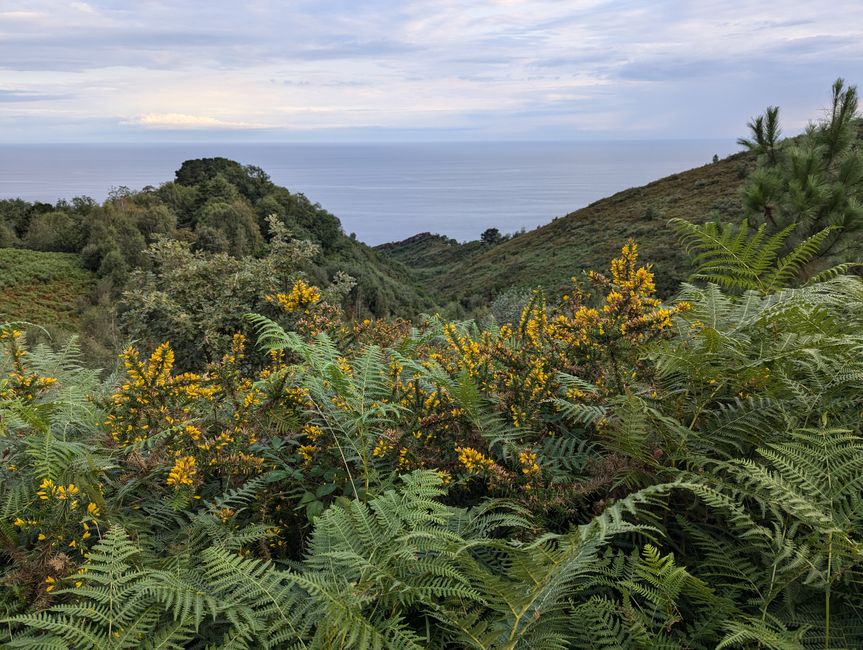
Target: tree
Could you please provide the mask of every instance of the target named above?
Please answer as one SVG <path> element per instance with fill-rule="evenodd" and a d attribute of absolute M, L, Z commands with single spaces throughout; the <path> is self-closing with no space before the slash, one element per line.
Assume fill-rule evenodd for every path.
<path fill-rule="evenodd" d="M 81 249 L 82 229 L 79 220 L 69 213 L 61 211 L 54 211 L 37 215 L 31 219 L 25 240 L 25 246 L 35 250 L 46 251 L 75 252 Z"/>
<path fill-rule="evenodd" d="M 240 257 L 257 253 L 264 243 L 257 223 L 256 216 L 246 201 L 238 199 L 229 203 L 218 201 L 208 203 L 202 210 L 198 220 L 198 230 L 208 228 L 219 231 L 223 234 L 228 246 L 225 251 L 236 257 Z"/>
<path fill-rule="evenodd" d="M 480 239 L 483 243 L 491 245 L 496 245 L 504 241 L 504 237 L 501 234 L 498 228 L 491 227 L 487 229 L 481 234 Z"/>
<path fill-rule="evenodd" d="M 776 154 L 781 132 L 779 124 L 779 108 L 775 106 L 769 106 L 763 116 L 759 116 L 750 121 L 747 125 L 751 133 L 751 139 L 743 138 L 738 139 L 737 143 L 760 156 L 766 156 L 771 165 L 776 165 Z"/>
<path fill-rule="evenodd" d="M 304 241 L 288 240 L 289 233 L 275 223 L 273 241 L 266 256 L 257 258 L 249 256 L 239 258 L 223 252 L 211 253 L 202 250 L 192 251 L 187 243 L 165 238 L 159 240 L 146 250 L 147 264 L 134 271 L 120 306 L 122 322 L 129 337 L 152 348 L 169 339 L 175 350 L 178 364 L 184 368 L 199 367 L 203 362 L 217 359 L 229 349 L 233 333 L 249 329 L 243 315 L 252 311 L 273 312 L 266 296 L 285 289 L 307 266 L 318 249 Z M 220 231 L 206 231 L 218 236 Z"/>
<path fill-rule="evenodd" d="M 794 225 L 793 233 L 780 253 L 787 253 L 802 242 L 829 228 L 831 232 L 824 242 L 810 274 L 842 256 L 857 256 L 858 233 L 863 229 L 863 154 L 856 145 L 859 136 L 858 97 L 856 86 L 846 86 L 842 79 L 837 79 L 832 88 L 832 103 L 825 120 L 809 126 L 800 137 L 780 141 L 779 109 L 770 106 L 765 113 L 749 123 L 751 138 L 741 138 L 738 142 L 759 156 L 758 166 L 750 176 L 743 190 L 745 208 L 750 225 L 755 227 L 765 223 L 768 234 L 774 234 Z"/>

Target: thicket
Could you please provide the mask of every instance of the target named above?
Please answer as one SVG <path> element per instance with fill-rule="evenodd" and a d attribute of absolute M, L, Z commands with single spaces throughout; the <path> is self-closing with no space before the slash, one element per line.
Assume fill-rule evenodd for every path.
<path fill-rule="evenodd" d="M 4 328 L 0 534 L 5 560 L 3 601 L 9 647 L 646 647 L 857 647 L 863 640 L 860 605 L 863 450 L 858 435 L 863 396 L 863 286 L 857 277 L 839 275 L 795 288 L 779 286 L 761 292 L 758 280 L 736 297 L 714 284 L 685 286 L 671 306 L 655 299 L 652 274 L 629 243 L 606 275 L 594 273 L 552 304 L 535 292 L 516 325 L 481 331 L 475 325 L 429 319 L 417 328 L 401 321 L 345 322 L 315 287 L 297 279 L 289 292 L 269 296 L 292 324 L 290 331 L 265 316 L 249 316 L 268 361 L 262 368 L 249 358 L 246 337 L 233 336 L 231 351 L 199 373 L 175 371 L 173 347 L 165 342 L 146 357 L 129 347 L 121 376 L 104 381 L 76 361 L 75 350 L 23 349 L 20 331 Z M 781 285 L 798 284 L 798 275 L 787 272 Z"/>
<path fill-rule="evenodd" d="M 195 253 L 229 256 L 239 260 L 253 260 L 270 255 L 276 226 L 285 238 L 316 245 L 315 254 L 298 261 L 295 270 L 304 272 L 319 285 L 333 280 L 339 272 L 350 274 L 356 281 L 343 305 L 355 316 L 381 316 L 397 313 L 412 316 L 433 306 L 427 293 L 410 281 L 410 273 L 401 265 L 383 257 L 344 234 L 338 219 L 300 194 L 294 194 L 272 182 L 263 170 L 219 157 L 186 161 L 176 173 L 174 181 L 135 192 L 123 187 L 114 189 L 102 205 L 85 196 L 51 205 L 20 200 L 0 200 L 0 247 L 23 248 L 38 251 L 80 253 L 84 265 L 100 279 L 91 301 L 98 307 L 90 313 L 89 330 L 98 329 L 97 311 L 109 310 L 127 288 L 138 288 L 131 276 L 151 269 L 148 248 L 166 240 L 182 243 Z M 105 333 L 97 337 L 110 344 Z"/>
<path fill-rule="evenodd" d="M 531 291 L 517 317 L 509 300 L 501 322 L 348 318 L 341 305 L 348 279 L 321 288 L 278 255 L 244 259 L 163 240 L 146 253 L 158 258 L 136 277 L 144 295 L 164 294 L 162 303 L 142 303 L 137 317 L 154 324 L 146 341 L 123 350 L 120 371 L 107 378 L 85 367 L 77 348 L 28 347 L 15 325 L 0 329 L 0 530 L 2 639 L 9 648 L 859 648 L 863 643 L 863 438 L 863 282 L 847 264 L 824 268 L 824 248 L 832 246 L 835 223 L 802 233 L 796 226 L 672 222 L 696 269 L 667 303 L 657 298 L 655 277 L 630 240 L 604 273 L 586 272 L 560 296 Z M 230 268 L 259 309 L 217 323 L 207 314 Z M 273 248 L 290 247 L 297 259 L 314 251 L 275 232 Z M 208 272 L 217 293 L 205 293 Z"/>

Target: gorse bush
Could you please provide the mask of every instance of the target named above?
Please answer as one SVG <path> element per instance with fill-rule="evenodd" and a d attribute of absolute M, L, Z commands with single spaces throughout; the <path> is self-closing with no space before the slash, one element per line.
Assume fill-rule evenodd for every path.
<path fill-rule="evenodd" d="M 605 274 L 588 273 L 555 301 L 535 291 L 516 322 L 486 331 L 470 322 L 347 321 L 325 292 L 299 277 L 260 295 L 272 316 L 251 315 L 237 321 L 257 343 L 236 332 L 224 353 L 196 373 L 182 370 L 170 342 L 122 352 L 122 370 L 106 380 L 80 366 L 75 350 L 26 349 L 21 332 L 7 326 L 2 335 L 0 514 L 6 642 L 9 647 L 538 648 L 853 648 L 863 643 L 861 619 L 863 456 L 859 414 L 863 408 L 863 283 L 838 271 L 798 287 L 774 253 L 760 253 L 764 240 L 733 235 L 754 270 L 734 277 L 774 278 L 728 293 L 716 284 L 687 284 L 668 305 L 654 297 L 654 276 L 630 241 Z M 711 260 L 729 250 L 727 242 L 686 231 Z"/>

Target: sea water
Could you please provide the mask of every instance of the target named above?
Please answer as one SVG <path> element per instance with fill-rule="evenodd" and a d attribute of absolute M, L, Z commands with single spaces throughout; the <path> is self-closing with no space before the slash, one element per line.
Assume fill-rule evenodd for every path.
<path fill-rule="evenodd" d="M 714 155 L 727 156 L 738 148 L 731 140 L 680 140 L 670 141 L 423 143 L 349 144 L 108 144 L 0 145 L 0 197 L 50 202 L 85 195 L 102 202 L 114 186 L 138 189 L 171 180 L 184 159 L 221 156 L 263 168 L 277 184 L 304 195 L 341 219 L 345 233 L 355 233 L 360 240 L 373 244 L 399 240 L 424 231 L 438 232 L 462 241 L 476 239 L 485 228 L 495 227 L 504 233 L 533 228 L 618 191 L 710 162 Z"/>

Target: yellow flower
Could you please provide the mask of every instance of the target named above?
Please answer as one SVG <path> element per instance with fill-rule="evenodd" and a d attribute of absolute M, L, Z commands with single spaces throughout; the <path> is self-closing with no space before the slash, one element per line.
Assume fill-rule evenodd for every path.
<path fill-rule="evenodd" d="M 54 495 L 57 490 L 54 485 L 53 481 L 49 479 L 43 479 L 43 480 L 39 487 L 37 494 L 41 500 L 47 500 Z"/>
<path fill-rule="evenodd" d="M 192 456 L 185 456 L 177 459 L 166 481 L 167 485 L 172 485 L 176 486 L 189 485 L 193 485 L 193 480 L 197 473 L 196 464 L 196 459 Z"/>
<path fill-rule="evenodd" d="M 376 457 L 381 458 L 385 457 L 388 452 L 394 448 L 394 445 L 387 439 L 382 437 L 378 440 L 376 445 L 373 450 L 373 456 Z"/>
<path fill-rule="evenodd" d="M 296 280 L 289 294 L 279 293 L 273 296 L 267 296 L 268 301 L 278 304 L 284 311 L 289 312 L 299 309 L 307 309 L 321 300 L 321 294 L 317 288 L 308 284 L 302 280 Z"/>
<path fill-rule="evenodd" d="M 310 463 L 313 458 L 313 454 L 318 450 L 317 446 L 313 445 L 301 445 L 298 449 L 298 453 L 303 459 L 305 463 Z"/>
<path fill-rule="evenodd" d="M 220 509 L 215 512 L 215 516 L 220 520 L 222 524 L 226 524 L 235 514 L 235 510 L 229 507 L 225 507 Z"/>
<path fill-rule="evenodd" d="M 67 486 L 58 486 L 56 489 L 56 496 L 58 500 L 65 500 L 69 498 L 74 495 L 79 493 L 79 488 L 71 483 Z"/>
<path fill-rule="evenodd" d="M 522 473 L 526 475 L 531 476 L 540 472 L 540 468 L 537 462 L 537 454 L 531 450 L 524 450 L 519 453 L 519 461 L 522 467 Z"/>
<path fill-rule="evenodd" d="M 93 517 L 98 517 L 100 514 L 100 509 L 96 503 L 90 502 L 87 506 L 87 512 Z"/>
<path fill-rule="evenodd" d="M 184 429 L 186 433 L 193 441 L 197 441 L 201 437 L 202 433 L 196 426 L 191 424 L 187 424 Z"/>
<path fill-rule="evenodd" d="M 485 469 L 489 469 L 494 465 L 493 461 L 477 450 L 470 447 L 455 447 L 458 454 L 458 460 L 470 474 L 478 473 Z"/>
<path fill-rule="evenodd" d="M 303 427 L 302 431 L 311 441 L 315 441 L 323 434 L 323 430 L 319 426 L 312 424 L 307 423 Z"/>
<path fill-rule="evenodd" d="M 398 466 L 401 469 L 408 470 L 412 466 L 408 457 L 408 449 L 402 446 L 399 451 Z"/>

